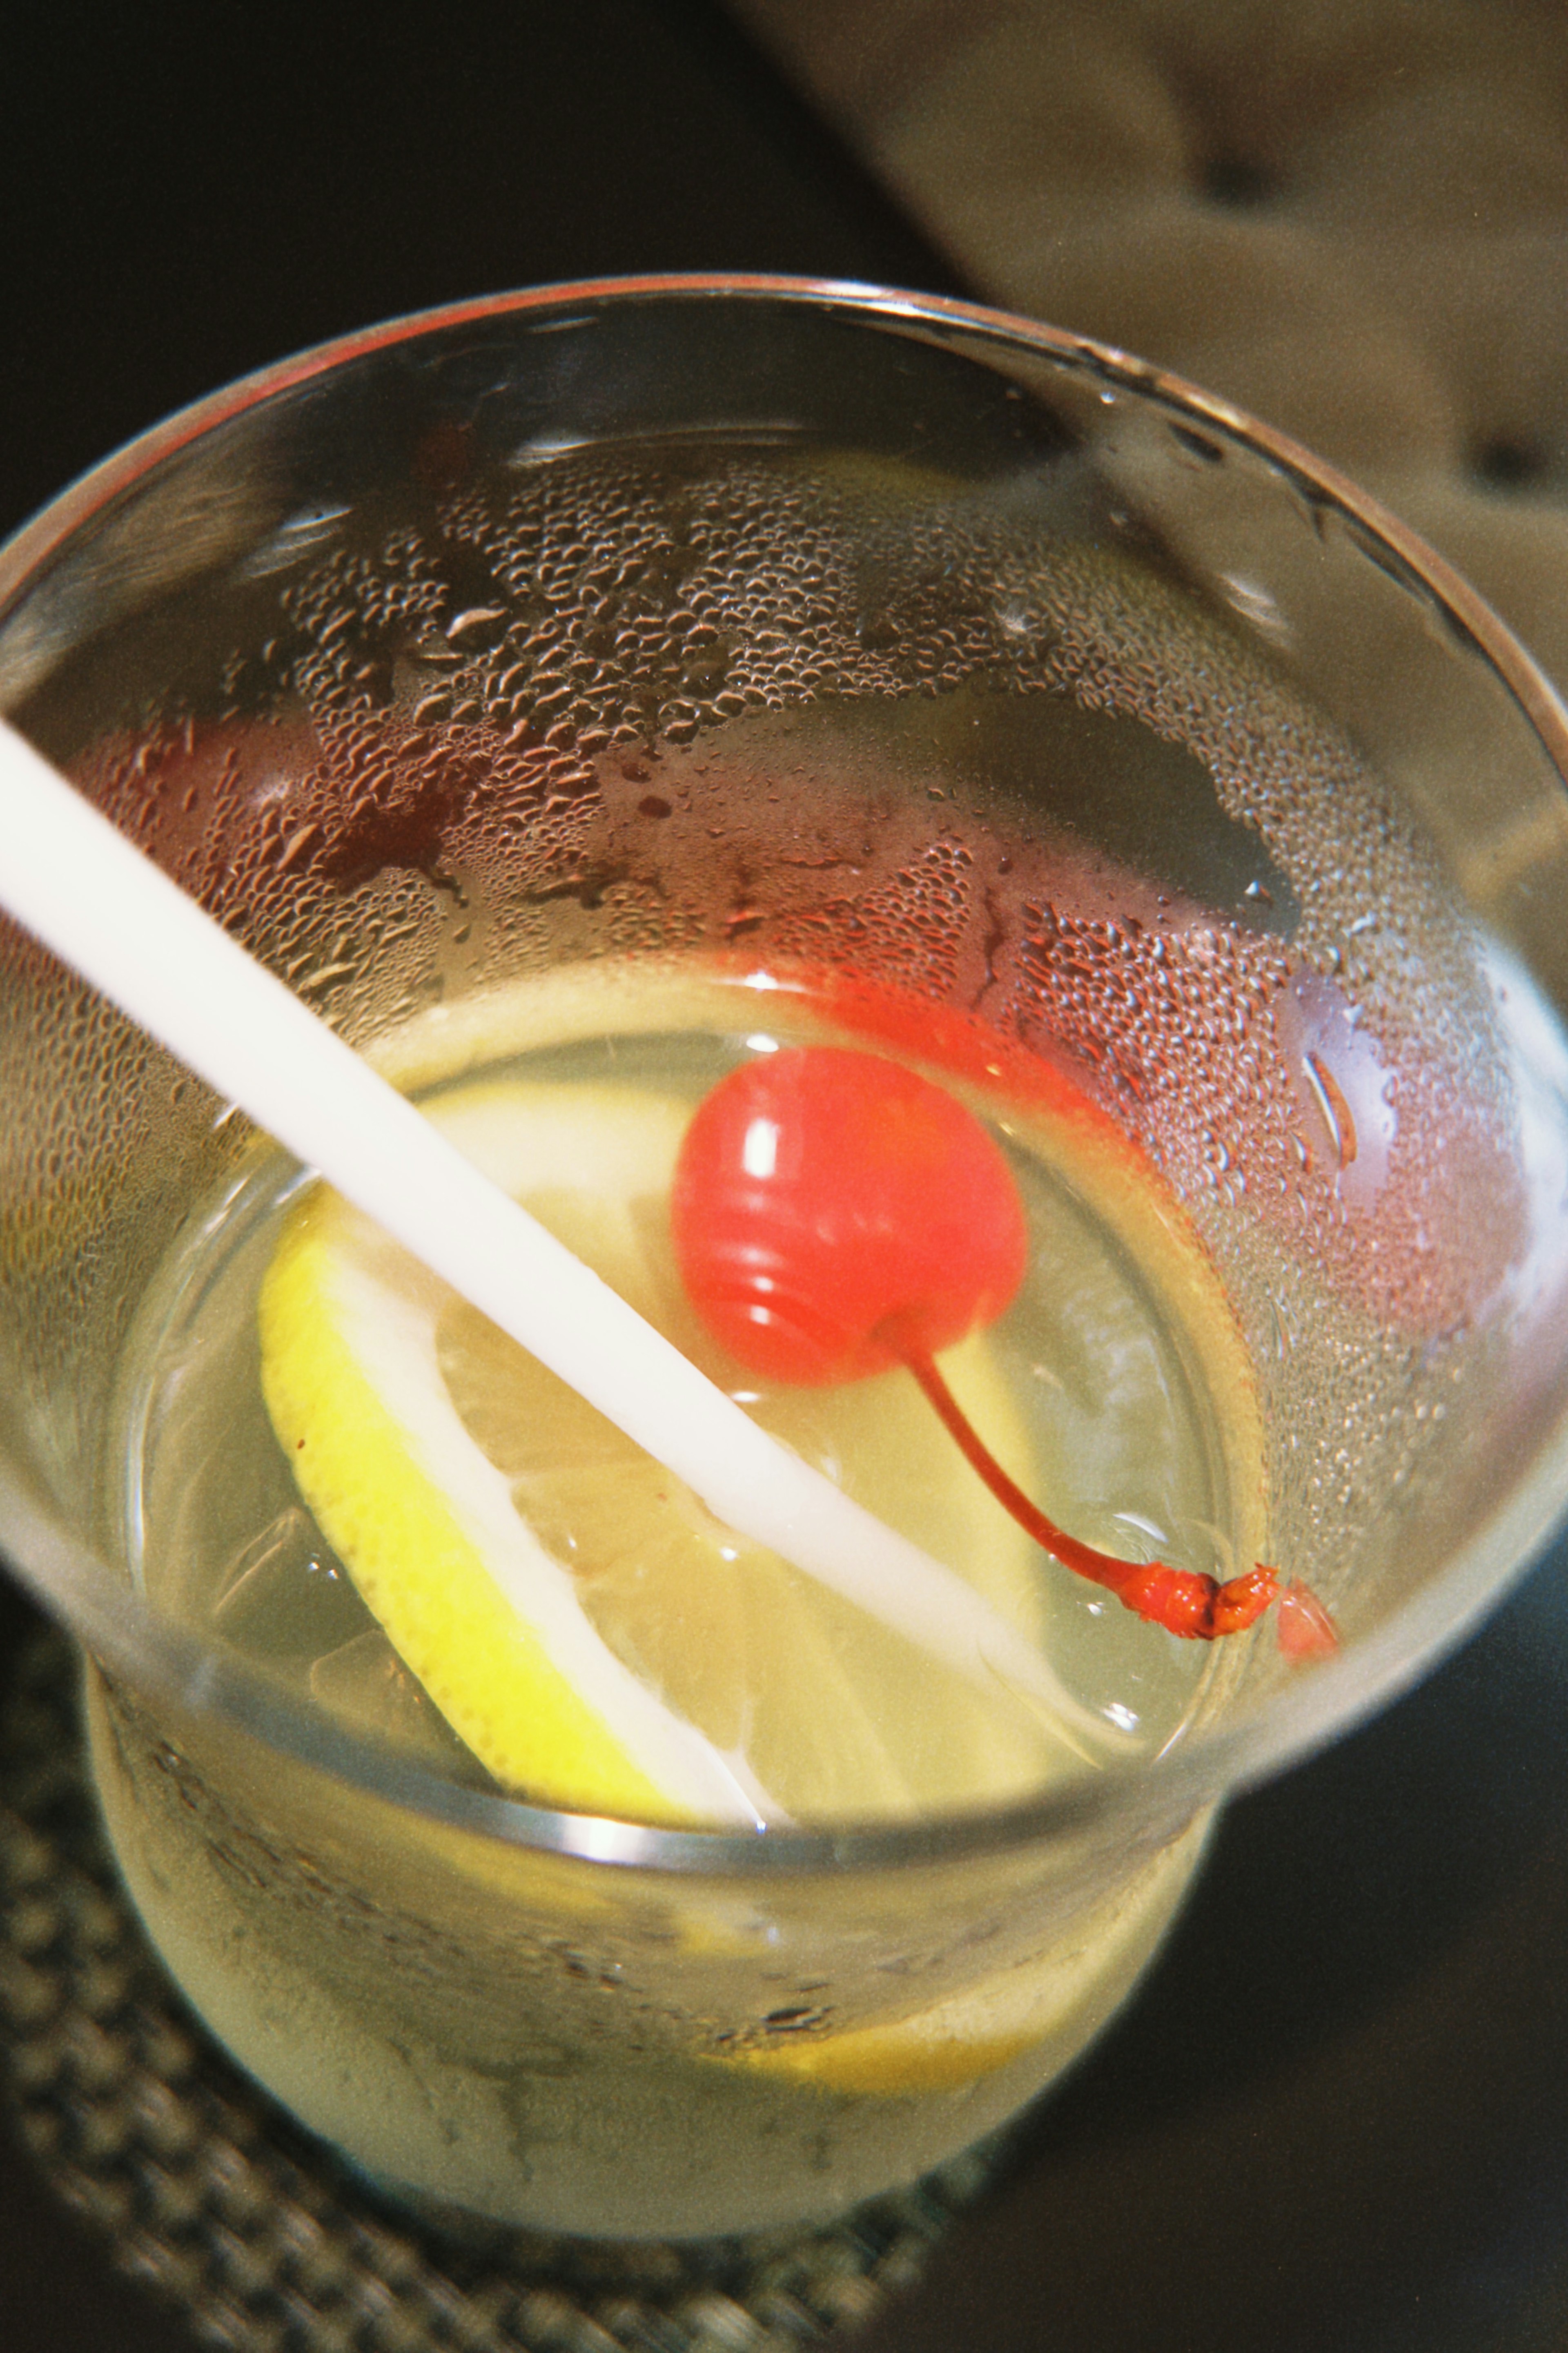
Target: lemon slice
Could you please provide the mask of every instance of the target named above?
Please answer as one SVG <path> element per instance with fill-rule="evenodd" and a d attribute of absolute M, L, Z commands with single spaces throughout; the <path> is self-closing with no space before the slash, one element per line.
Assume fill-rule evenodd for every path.
<path fill-rule="evenodd" d="M 453 1727 L 501 1784 L 545 1802 L 658 1821 L 813 1821 L 916 1814 L 1022 1796 L 1064 1770 L 1064 1750 L 1030 1707 L 1000 1687 L 989 1694 L 713 1517 L 693 1493 L 346 1203 L 319 1188 L 293 1214 L 262 1289 L 262 1390 L 301 1492 L 396 1650 Z M 1041 1605 L 1030 1546 L 932 1428 L 924 1398 L 902 1371 L 836 1391 L 744 1389 L 697 1324 L 681 1289 L 667 1235 L 668 1187 L 690 1104 L 644 1088 L 492 1082 L 444 1093 L 426 1108 L 450 1139 L 774 1431 L 885 1519 L 956 1567 L 993 1608 L 1037 1641 Z M 944 1360 L 966 1410 L 1021 1455 L 1027 1444 L 981 1337 Z"/>

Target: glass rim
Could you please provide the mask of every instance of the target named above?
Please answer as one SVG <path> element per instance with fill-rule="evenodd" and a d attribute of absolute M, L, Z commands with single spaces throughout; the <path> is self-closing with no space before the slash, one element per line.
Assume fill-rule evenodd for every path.
<path fill-rule="evenodd" d="M 525 1850 L 678 1876 L 777 1877 L 945 1863 L 1026 1851 L 1105 1824 L 1158 1794 L 1173 1822 L 1310 1754 L 1408 1687 L 1458 1642 L 1530 1562 L 1568 1505 L 1568 1398 L 1527 1473 L 1433 1578 L 1373 1632 L 1237 1720 L 1180 1736 L 1161 1756 L 1115 1765 L 1066 1789 L 999 1806 L 902 1820 L 748 1831 L 654 1826 L 539 1805 L 454 1781 L 291 1699 L 262 1672 L 153 1613 L 1 1465 L 0 1535 L 25 1587 L 110 1670 L 380 1799 Z M 479 297 L 408 314 L 313 345 L 207 395 L 138 435 L 68 485 L 0 546 L 0 615 L 74 533 L 160 463 L 233 418 L 356 360 L 475 322 L 573 306 L 724 298 L 841 315 L 891 331 L 929 329 L 1035 353 L 1203 426 L 1261 459 L 1318 509 L 1336 509 L 1385 554 L 1497 674 L 1568 789 L 1568 711 L 1543 671 L 1469 583 L 1377 501 L 1298 443 L 1185 379 L 1105 343 L 988 306 L 852 281 L 758 274 L 676 273 L 570 281 Z"/>

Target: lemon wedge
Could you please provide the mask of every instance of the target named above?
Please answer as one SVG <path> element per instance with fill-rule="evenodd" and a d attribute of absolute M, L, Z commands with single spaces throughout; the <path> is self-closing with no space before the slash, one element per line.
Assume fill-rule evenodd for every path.
<path fill-rule="evenodd" d="M 989 1693 L 716 1519 L 691 1491 L 339 1197 L 317 1187 L 292 1211 L 259 1300 L 263 1394 L 302 1494 L 395 1649 L 452 1726 L 501 1785 L 542 1802 L 660 1822 L 752 1823 L 892 1818 L 1017 1798 L 1061 1774 L 1068 1758 L 1033 1708 L 1001 1687 Z M 646 1087 L 491 1081 L 448 1091 L 425 1106 L 450 1140 L 771 1429 L 884 1519 L 953 1565 L 990 1606 L 1038 1642 L 1043 1603 L 1028 1543 L 932 1429 L 923 1398 L 901 1370 L 837 1391 L 756 1390 L 707 1341 L 686 1302 L 668 1238 L 668 1194 L 690 1103 Z M 944 1369 L 966 1409 L 1021 1458 L 1028 1444 L 981 1336 L 950 1353 Z"/>

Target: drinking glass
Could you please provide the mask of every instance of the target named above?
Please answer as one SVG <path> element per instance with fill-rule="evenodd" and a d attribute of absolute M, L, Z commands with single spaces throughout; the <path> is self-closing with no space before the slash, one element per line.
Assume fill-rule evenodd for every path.
<path fill-rule="evenodd" d="M 1340 1649 L 1302 1664 L 1264 1627 L 1207 1649 L 1141 1629 L 1167 1723 L 1154 1740 L 1101 1674 L 1105 1598 L 1086 1588 L 1052 1606 L 1058 1669 L 1126 1741 L 1060 1782 L 986 1805 L 746 1831 L 612 1820 L 532 1803 L 455 1757 L 390 1659 L 385 1708 L 335 1707 L 289 1645 L 247 1642 L 231 1608 L 259 1428 L 253 1403 L 235 1415 L 236 1569 L 195 1525 L 155 1577 L 139 1552 L 149 1494 L 137 1354 L 171 1265 L 253 1178 L 265 1142 L 15 929 L 1 933 L 0 1535 L 21 1577 L 80 1638 L 92 1768 L 110 1841 L 153 1944 L 214 2032 L 293 2115 L 394 2193 L 444 2210 L 599 2236 L 689 2236 L 792 2224 L 911 2179 L 1017 2112 L 1104 2026 L 1158 1947 L 1222 1801 L 1364 1716 L 1462 1636 L 1546 1535 L 1568 1485 L 1564 1100 L 1568 864 L 1563 711 L 1531 659 L 1440 561 L 1334 472 L 1215 398 L 1083 339 L 959 303 L 850 286 L 724 278 L 576 285 L 489 299 L 377 328 L 274 367 L 159 427 L 65 493 L 0 556 L 0 701 L 25 733 L 342 1032 L 412 1088 L 459 1068 L 465 1039 L 527 1054 L 678 1028 L 741 1034 L 763 1022 L 899 1055 L 993 1110 L 1061 1088 L 1124 1157 L 1217 1299 L 1230 1401 L 1197 1430 L 1184 1545 L 1236 1567 L 1250 1542 L 1332 1610 Z M 1088 1461 L 1119 1394 L 1109 1366 L 1052 1363 L 1024 1369 Z M 1100 1498 L 1112 1550 L 1173 1535 L 1114 1492 Z M 1174 1330 L 1155 1386 L 1202 1388 L 1191 1333 Z"/>

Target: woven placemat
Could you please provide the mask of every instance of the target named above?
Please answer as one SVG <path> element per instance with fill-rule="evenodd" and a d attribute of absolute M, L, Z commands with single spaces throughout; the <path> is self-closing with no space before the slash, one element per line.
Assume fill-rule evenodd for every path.
<path fill-rule="evenodd" d="M 26 1643 L 0 1694 L 0 2002 L 10 2026 L 0 2056 L 16 2127 L 60 2198 L 104 2235 L 115 2263 L 183 2306 L 201 2340 L 241 2353 L 783 2353 L 862 2323 L 914 2279 L 952 2218 L 995 2176 L 1004 2146 L 998 2137 L 904 2192 L 877 2200 L 822 2230 L 698 2243 L 607 2243 L 509 2231 L 456 2234 L 378 2200 L 299 2129 L 213 2046 L 165 1979 L 117 1882 L 84 1776 L 76 1726 L 74 1653 L 63 1635 L 47 1630 Z"/>

